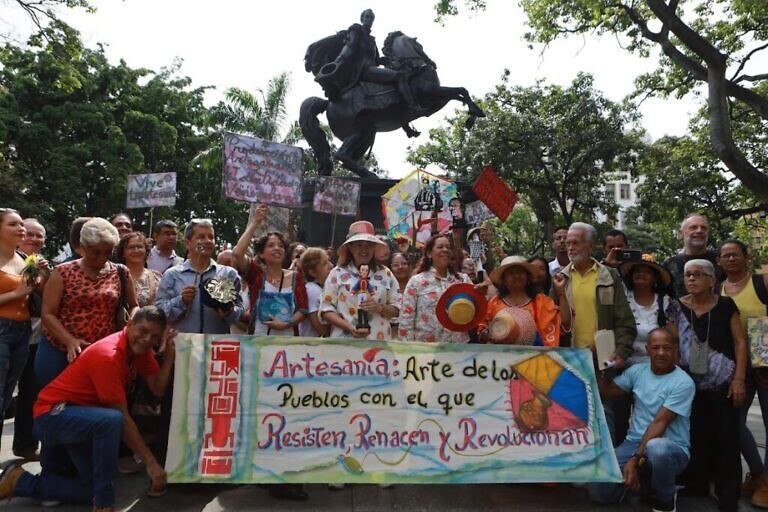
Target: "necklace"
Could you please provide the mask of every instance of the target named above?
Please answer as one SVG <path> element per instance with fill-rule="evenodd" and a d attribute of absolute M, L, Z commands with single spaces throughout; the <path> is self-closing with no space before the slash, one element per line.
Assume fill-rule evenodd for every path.
<path fill-rule="evenodd" d="M 737 281 L 731 281 L 727 279 L 726 278 L 725 284 L 728 285 L 733 286 L 737 286 L 742 283 L 743 283 L 752 276 L 751 275 L 748 271 L 746 275 L 744 278 L 743 278 Z"/>
<path fill-rule="evenodd" d="M 282 269 L 280 273 L 278 276 L 272 276 L 266 275 L 266 280 L 271 284 L 276 287 L 278 286 L 283 276 Z"/>
<path fill-rule="evenodd" d="M 512 300 L 507 297 L 505 297 L 501 300 L 508 306 L 521 308 L 525 306 L 530 303 L 532 299 L 531 298 L 527 298 L 527 300 L 520 304 L 516 304 L 511 301 Z"/>

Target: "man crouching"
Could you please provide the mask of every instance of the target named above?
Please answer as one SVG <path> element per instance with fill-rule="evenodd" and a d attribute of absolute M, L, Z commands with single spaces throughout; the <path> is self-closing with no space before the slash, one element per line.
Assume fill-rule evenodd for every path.
<path fill-rule="evenodd" d="M 163 396 L 168 385 L 175 356 L 174 330 L 166 330 L 166 317 L 163 311 L 154 306 L 147 306 L 138 310 L 123 330 L 108 336 L 90 346 L 55 379 L 40 392 L 34 407 L 33 434 L 42 441 L 41 458 L 42 472 L 38 475 L 29 474 L 18 465 L 10 466 L 0 478 L 0 500 L 10 496 L 31 497 L 41 500 L 93 505 L 93 511 L 114 511 L 114 479 L 117 469 L 120 439 L 145 463 L 146 471 L 151 480 L 150 490 L 157 494 L 165 489 L 167 475 L 143 440 L 127 409 L 126 388 L 137 374 L 144 378 L 150 390 L 157 396 Z M 77 476 L 63 476 L 56 470 L 71 464 L 77 469 Z M 162 367 L 157 363 L 152 348 L 164 345 Z"/>

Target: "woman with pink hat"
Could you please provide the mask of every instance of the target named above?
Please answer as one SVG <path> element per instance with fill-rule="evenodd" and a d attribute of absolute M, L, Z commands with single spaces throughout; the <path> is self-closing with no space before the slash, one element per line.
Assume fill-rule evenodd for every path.
<path fill-rule="evenodd" d="M 493 343 L 529 345 L 541 345 L 551 347 L 559 346 L 561 330 L 568 333 L 571 326 L 571 312 L 565 292 L 565 282 L 562 274 L 556 274 L 553 278 L 553 286 L 560 297 L 560 309 L 549 296 L 534 291 L 532 280 L 538 269 L 521 256 L 508 256 L 502 260 L 501 265 L 490 274 L 490 278 L 497 289 L 497 296 L 489 301 L 485 321 L 479 325 L 481 339 Z"/>
<path fill-rule="evenodd" d="M 404 340 L 432 342 L 457 343 L 468 343 L 470 326 L 465 330 L 455 330 L 444 325 L 438 318 L 438 302 L 449 287 L 458 283 L 468 283 L 471 287 L 471 281 L 467 275 L 456 271 L 453 265 L 455 258 L 452 241 L 447 235 L 438 235 L 429 239 L 424 248 L 424 255 L 415 274 L 409 281 L 403 294 L 401 308 L 399 327 L 400 338 Z M 460 323 L 470 325 L 471 321 Z"/>
<path fill-rule="evenodd" d="M 350 337 L 374 340 L 390 339 L 390 319 L 398 315 L 400 297 L 397 280 L 394 275 L 387 267 L 377 264 L 375 257 L 375 247 L 384 244 L 375 234 L 373 225 L 367 221 L 358 221 L 351 224 L 345 241 L 339 249 L 337 266 L 332 269 L 325 282 L 321 303 L 318 311 L 324 321 L 331 325 L 331 337 Z"/>

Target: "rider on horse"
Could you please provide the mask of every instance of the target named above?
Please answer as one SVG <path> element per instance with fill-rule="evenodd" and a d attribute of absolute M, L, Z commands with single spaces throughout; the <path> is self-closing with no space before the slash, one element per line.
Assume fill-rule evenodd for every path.
<path fill-rule="evenodd" d="M 395 84 L 400 95 L 409 111 L 414 114 L 422 111 L 411 91 L 405 74 L 398 71 L 378 66 L 384 63 L 384 59 L 380 56 L 375 39 L 371 34 L 371 29 L 375 16 L 371 9 L 367 9 L 360 15 L 361 24 L 356 23 L 352 25 L 345 31 L 340 32 L 336 35 L 343 38 L 343 45 L 335 59 L 322 67 L 317 74 L 316 80 L 324 87 L 330 99 L 362 81 L 383 84 Z"/>

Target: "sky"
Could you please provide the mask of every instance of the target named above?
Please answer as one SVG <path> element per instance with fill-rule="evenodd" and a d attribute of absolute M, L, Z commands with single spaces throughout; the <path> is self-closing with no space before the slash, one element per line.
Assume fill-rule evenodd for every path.
<path fill-rule="evenodd" d="M 303 66 L 303 56 L 309 44 L 357 22 L 361 11 L 371 7 L 377 16 L 372 30 L 380 48 L 388 32 L 398 30 L 417 38 L 436 65 L 443 86 L 465 86 L 474 97 L 482 97 L 499 83 L 505 68 L 510 70 L 510 84 L 529 86 L 542 79 L 549 84 L 568 85 L 580 70 L 595 75 L 595 86 L 611 100 L 620 101 L 633 90 L 633 78 L 654 68 L 655 59 L 640 59 L 621 49 L 616 37 L 577 36 L 543 47 L 529 49 L 523 39 L 526 17 L 515 1 L 490 0 L 486 10 L 475 14 L 464 9 L 459 16 L 447 19 L 443 26 L 434 22 L 434 0 L 300 1 L 289 0 L 262 2 L 242 0 L 94 0 L 96 14 L 61 9 L 61 16 L 81 32 L 85 45 L 105 44 L 107 57 L 115 64 L 122 58 L 129 66 L 158 70 L 171 65 L 177 57 L 184 60 L 179 74 L 192 77 L 194 86 L 215 86 L 206 95 L 206 104 L 214 105 L 229 86 L 255 91 L 265 89 L 270 79 L 285 70 L 290 73 L 291 89 L 287 98 L 287 126 L 298 117 L 300 103 L 309 96 L 322 96 L 322 90 Z M 413 124 L 423 135 L 411 140 L 401 130 L 377 135 L 374 152 L 381 166 L 394 178 L 404 177 L 414 166 L 406 162 L 407 148 L 428 142 L 428 129 L 447 124 L 444 119 L 463 106 L 454 101 L 432 117 L 416 120 Z M 682 135 L 697 105 L 691 101 L 649 99 L 641 105 L 642 124 L 653 140 L 665 135 Z M 30 25 L 18 12 L 13 13 L 7 0 L 0 8 L 0 22 L 12 23 L 21 38 Z"/>

